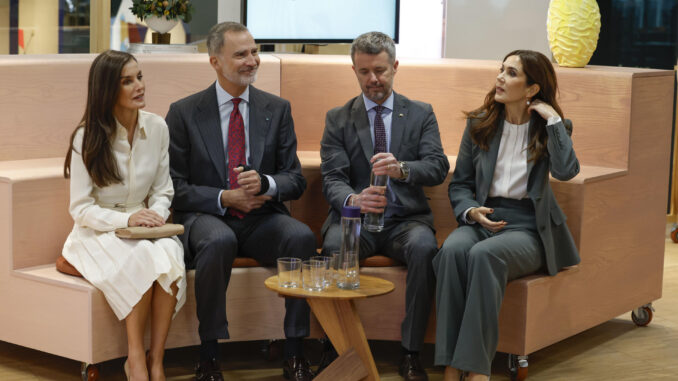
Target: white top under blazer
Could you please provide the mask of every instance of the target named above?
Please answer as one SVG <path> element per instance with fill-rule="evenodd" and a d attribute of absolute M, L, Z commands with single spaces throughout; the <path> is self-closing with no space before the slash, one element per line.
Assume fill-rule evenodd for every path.
<path fill-rule="evenodd" d="M 527 185 L 528 181 L 527 166 L 528 143 L 529 137 L 529 122 L 519 125 L 513 124 L 505 120 L 499 147 L 498 154 L 492 181 L 488 195 L 490 197 L 499 197 L 515 199 L 522 199 L 527 197 Z M 561 121 L 561 117 L 550 117 L 547 121 L 547 125 L 553 125 Z M 463 217 L 470 225 L 476 222 L 467 218 L 469 208 L 464 213 Z"/>

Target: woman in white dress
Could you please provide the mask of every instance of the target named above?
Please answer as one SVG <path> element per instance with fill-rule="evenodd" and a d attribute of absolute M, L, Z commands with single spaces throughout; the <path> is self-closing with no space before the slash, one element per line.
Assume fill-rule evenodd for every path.
<path fill-rule="evenodd" d="M 133 380 L 165 380 L 163 360 L 166 337 L 174 313 L 179 310 L 185 301 L 186 281 L 182 246 L 176 237 L 148 240 L 131 240 L 116 238 L 115 229 L 131 226 L 155 227 L 163 225 L 170 214 L 169 209 L 174 193 L 169 171 L 168 145 L 169 141 L 168 127 L 160 116 L 139 110 L 145 106 L 145 87 L 141 71 L 135 58 L 127 53 L 109 50 L 97 56 L 90 67 L 86 110 L 81 122 L 72 135 L 64 170 L 65 177 L 70 177 L 70 211 L 75 223 L 63 249 L 63 255 L 85 278 L 104 293 L 106 299 L 118 318 L 125 321 L 128 341 L 128 358 L 125 364 L 125 373 Z M 151 346 L 146 356 L 143 339 L 145 326 L 150 315 L 151 322 Z"/>

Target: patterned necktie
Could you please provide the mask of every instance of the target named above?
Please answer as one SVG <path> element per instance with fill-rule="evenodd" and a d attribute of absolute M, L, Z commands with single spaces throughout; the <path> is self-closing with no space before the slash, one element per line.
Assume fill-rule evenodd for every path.
<path fill-rule="evenodd" d="M 378 105 L 373 108 L 376 112 L 374 123 L 374 129 L 375 139 L 374 152 L 375 154 L 383 152 L 387 152 L 386 135 L 384 123 L 381 115 L 385 107 Z"/>
<path fill-rule="evenodd" d="M 236 189 L 240 187 L 237 181 L 237 173 L 233 170 L 240 165 L 246 165 L 246 154 L 245 141 L 244 122 L 238 106 L 242 99 L 238 98 L 232 98 L 233 109 L 230 115 L 229 123 L 227 149 L 228 163 L 228 171 L 229 189 Z M 241 219 L 245 216 L 244 212 L 229 207 L 228 213 Z"/>
<path fill-rule="evenodd" d="M 373 108 L 376 112 L 374 123 L 374 127 L 375 141 L 374 152 L 375 154 L 383 152 L 387 152 L 386 136 L 385 127 L 382 116 L 382 113 L 385 108 L 386 107 L 378 105 Z M 387 188 L 388 189 L 387 196 L 388 206 L 385 211 L 387 217 L 390 217 L 392 214 L 391 205 L 394 200 L 395 202 L 396 196 L 392 189 L 390 183 L 388 183 Z"/>

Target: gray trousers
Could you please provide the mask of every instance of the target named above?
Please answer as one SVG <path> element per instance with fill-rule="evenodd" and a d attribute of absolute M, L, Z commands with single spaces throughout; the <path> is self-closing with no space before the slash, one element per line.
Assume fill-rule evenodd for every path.
<path fill-rule="evenodd" d="M 496 351 L 498 340 L 498 319 L 506 285 L 509 281 L 538 271 L 544 264 L 544 253 L 543 246 L 537 232 L 529 228 L 520 228 L 508 220 L 507 228 L 493 234 L 477 224 L 460 226 L 446 240 L 433 261 L 434 270 L 436 275 L 436 310 L 437 316 L 435 354 L 434 360 L 436 365 L 450 366 L 460 370 L 490 375 L 492 361 Z M 510 212 L 504 215 L 510 217 Z"/>
<path fill-rule="evenodd" d="M 191 227 L 189 239 L 192 255 L 184 257 L 188 269 L 195 269 L 195 289 L 200 341 L 229 338 L 226 314 L 226 290 L 230 279 L 233 262 L 237 256 L 254 258 L 264 266 L 277 266 L 277 257 L 296 257 L 307 259 L 315 254 L 316 241 L 314 235 L 308 226 L 287 215 L 278 213 L 268 214 L 248 214 L 242 219 L 228 215 L 222 217 L 206 214 L 199 215 Z M 288 338 L 307 337 L 310 331 L 310 309 L 305 299 L 285 298 L 284 334 Z"/>
<path fill-rule="evenodd" d="M 379 254 L 387 256 L 405 264 L 407 268 L 405 305 L 406 313 L 401 326 L 402 346 L 406 349 L 412 351 L 421 351 L 431 308 L 432 297 L 435 284 L 432 266 L 432 259 L 437 251 L 437 242 L 432 228 L 419 222 L 398 220 L 386 218 L 384 230 L 375 234 L 364 229 L 361 230 L 359 255 L 361 259 Z M 332 224 L 325 234 L 323 244 L 323 255 L 330 255 L 332 251 L 340 250 L 341 240 L 341 224 Z"/>

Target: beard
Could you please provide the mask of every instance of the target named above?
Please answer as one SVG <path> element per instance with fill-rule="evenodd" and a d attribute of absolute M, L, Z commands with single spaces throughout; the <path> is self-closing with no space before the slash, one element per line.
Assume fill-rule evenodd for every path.
<path fill-rule="evenodd" d="M 376 84 L 364 84 L 364 93 L 367 98 L 376 103 L 379 104 L 384 101 L 391 95 L 393 83 L 392 80 L 383 80 Z"/>
<path fill-rule="evenodd" d="M 385 92 L 381 91 L 377 91 L 379 92 L 369 93 L 367 97 L 372 101 L 376 103 L 378 103 L 385 99 Z"/>
<path fill-rule="evenodd" d="M 231 82 L 242 86 L 246 86 L 251 84 L 255 82 L 257 78 L 258 66 L 250 71 L 250 73 L 243 72 L 231 73 L 224 73 L 224 76 Z"/>
<path fill-rule="evenodd" d="M 387 98 L 388 90 L 384 87 L 383 87 L 376 90 L 374 89 L 370 90 L 365 94 L 367 98 L 376 103 L 380 103 L 381 102 Z"/>

